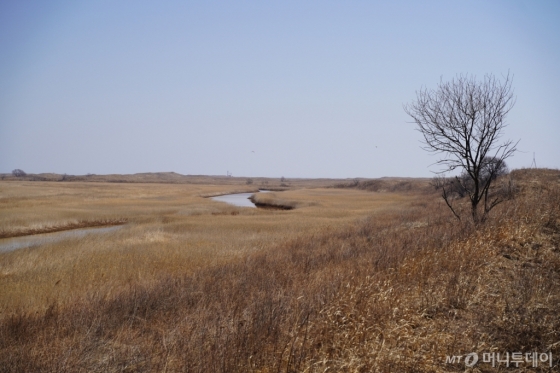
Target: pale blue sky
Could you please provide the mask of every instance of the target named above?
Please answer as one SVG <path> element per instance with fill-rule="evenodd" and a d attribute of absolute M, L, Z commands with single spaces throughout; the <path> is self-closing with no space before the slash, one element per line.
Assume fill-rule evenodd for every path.
<path fill-rule="evenodd" d="M 503 75 L 512 72 L 517 103 L 509 115 L 505 137 L 518 140 L 521 152 L 508 162 L 512 168 L 529 167 L 535 151 L 538 167 L 560 167 L 560 1 L 552 1 L 214 1 L 0 1 L 0 173 L 19 168 L 31 173 L 50 172 L 77 174 L 95 174 L 173 171 L 184 174 L 225 174 L 229 170 L 234 176 L 339 177 L 430 176 L 436 158 L 420 149 L 420 136 L 401 106 L 415 98 L 415 91 L 424 86 L 430 88 L 461 73 Z"/>

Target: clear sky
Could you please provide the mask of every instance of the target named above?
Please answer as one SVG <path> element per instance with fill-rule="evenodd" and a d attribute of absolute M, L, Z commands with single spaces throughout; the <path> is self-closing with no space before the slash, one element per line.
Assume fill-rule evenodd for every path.
<path fill-rule="evenodd" d="M 520 139 L 519 152 L 507 162 L 513 168 L 530 167 L 534 152 L 538 167 L 560 168 L 560 1 L 310 1 L 56 1 L 0 0 L 0 173 L 20 168 L 29 173 L 105 174 L 169 171 L 192 174 L 281 177 L 334 177 L 431 176 L 437 158 L 420 149 L 420 135 L 403 110 L 403 104 L 412 101 L 420 87 L 435 88 L 440 80 L 466 73 L 482 78 L 487 72 L 500 77 L 511 71 L 517 101 L 508 118 L 505 138 Z"/>

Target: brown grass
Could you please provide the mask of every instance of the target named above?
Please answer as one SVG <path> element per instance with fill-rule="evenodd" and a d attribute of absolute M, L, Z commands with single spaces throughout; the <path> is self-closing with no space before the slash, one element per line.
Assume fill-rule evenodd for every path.
<path fill-rule="evenodd" d="M 281 195 L 284 197 L 280 199 L 276 193 L 256 193 L 251 196 L 250 199 L 258 208 L 272 209 L 285 210 L 291 210 L 295 208 L 300 207 L 307 205 L 311 205 L 311 202 L 306 203 L 305 201 L 291 200 L 286 199 L 284 195 L 289 194 L 284 192 Z"/>
<path fill-rule="evenodd" d="M 266 250 L 279 243 L 302 234 L 310 234 L 327 226 L 350 225 L 357 217 L 369 215 L 372 211 L 403 206 L 413 198 L 390 194 L 378 195 L 365 192 L 322 189 L 305 189 L 289 192 L 288 198 L 301 204 L 301 208 L 288 212 L 235 207 L 200 196 L 211 194 L 221 194 L 238 188 L 225 185 L 200 185 L 85 183 L 8 182 L 0 184 L 0 228 L 6 232 L 28 232 L 75 225 L 79 221 L 113 221 L 128 220 L 127 224 L 117 231 L 47 243 L 38 248 L 21 249 L 0 255 L 0 317 L 16 310 L 44 311 L 51 303 L 71 304 L 75 298 L 93 291 L 99 294 L 113 294 L 131 283 L 147 284 L 167 276 L 179 276 L 256 251 Z"/>
<path fill-rule="evenodd" d="M 371 179 L 356 179 L 349 181 L 340 182 L 334 183 L 333 187 L 338 188 L 346 188 L 364 190 L 376 192 L 397 192 L 401 193 L 406 192 L 417 192 L 431 188 L 430 187 L 430 180 L 425 178 L 400 178 L 396 177 L 392 178 Z"/>
<path fill-rule="evenodd" d="M 523 170 L 512 173 L 521 191 L 515 199 L 498 206 L 485 226 L 477 231 L 467 223 L 459 226 L 436 196 L 425 195 L 377 206 L 374 214 L 349 224 L 337 205 L 359 191 L 309 190 L 285 198 L 317 203 L 287 212 L 253 211 L 259 220 L 284 216 L 297 222 L 290 230 L 314 216 L 318 228 L 312 231 L 298 230 L 295 235 L 284 235 L 262 250 L 252 250 L 183 274 L 172 272 L 148 282 L 131 281 L 106 294 L 93 289 L 73 298 L 72 303 L 53 302 L 47 310 L 38 313 L 20 310 L 3 319 L 0 328 L 0 371 L 157 371 L 222 372 L 418 372 L 465 371 L 464 365 L 445 364 L 445 355 L 463 355 L 469 352 L 552 352 L 557 365 L 560 344 L 558 306 L 560 302 L 560 172 L 547 170 Z M 355 194 L 354 216 L 367 198 Z M 480 362 L 477 371 L 506 370 Z M 519 367 L 520 371 L 550 371 L 546 365 L 538 368 Z M 342 224 L 320 224 L 323 215 L 334 219 Z M 223 219 L 235 219 L 242 215 L 224 215 Z"/>
<path fill-rule="evenodd" d="M 121 225 L 127 223 L 126 219 L 110 219 L 106 220 L 81 220 L 73 222 L 66 222 L 61 225 L 57 225 L 36 227 L 29 227 L 18 230 L 0 230 L 0 239 L 5 238 L 17 237 L 41 234 L 65 231 L 70 230 L 88 228 Z"/>

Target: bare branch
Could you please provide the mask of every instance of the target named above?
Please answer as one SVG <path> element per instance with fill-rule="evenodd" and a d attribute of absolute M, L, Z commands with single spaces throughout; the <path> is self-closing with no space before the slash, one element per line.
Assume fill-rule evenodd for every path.
<path fill-rule="evenodd" d="M 474 77 L 460 74 L 450 81 L 445 82 L 441 79 L 437 89 L 431 90 L 424 88 L 416 92 L 416 100 L 404 106 L 405 112 L 411 116 L 423 138 L 423 149 L 433 153 L 438 153 L 444 156 L 435 163 L 445 167 L 441 173 L 458 169 L 462 170 L 462 177 L 457 179 L 459 185 L 467 192 L 471 205 L 473 219 L 478 223 L 477 205 L 484 199 L 484 212 L 480 220 L 484 220 L 489 211 L 502 201 L 498 199 L 488 203 L 488 194 L 500 166 L 505 166 L 505 160 L 514 154 L 517 144 L 510 140 L 500 143 L 499 141 L 507 124 L 505 119 L 515 103 L 512 86 L 512 77 L 508 72 L 503 82 L 492 75 L 486 75 L 481 82 Z M 453 214 L 457 216 L 448 199 L 448 195 L 444 187 L 443 197 Z"/>

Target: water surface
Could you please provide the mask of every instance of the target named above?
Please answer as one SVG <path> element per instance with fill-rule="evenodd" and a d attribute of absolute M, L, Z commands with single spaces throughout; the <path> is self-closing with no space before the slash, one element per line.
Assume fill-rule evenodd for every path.
<path fill-rule="evenodd" d="M 216 201 L 223 202 L 234 205 L 240 207 L 249 207 L 256 208 L 255 204 L 248 199 L 255 193 L 236 193 L 238 194 L 233 194 L 211 197 L 211 199 Z"/>
<path fill-rule="evenodd" d="M 228 203 L 240 207 L 249 207 L 256 208 L 256 205 L 248 199 L 255 193 L 237 193 L 235 194 L 230 194 L 213 197 L 211 199 L 216 201 Z M 265 193 L 270 191 L 261 190 L 258 192 Z"/>
<path fill-rule="evenodd" d="M 18 249 L 39 246 L 49 243 L 57 242 L 69 238 L 78 238 L 93 234 L 100 234 L 114 231 L 123 227 L 121 224 L 117 226 L 91 228 L 84 228 L 64 231 L 34 235 L 0 239 L 0 253 L 12 251 Z"/>

